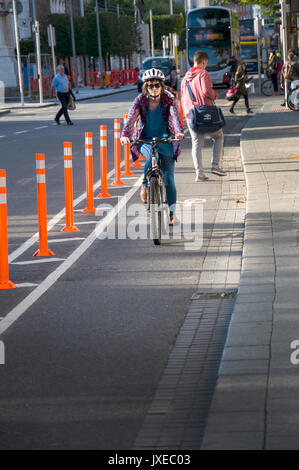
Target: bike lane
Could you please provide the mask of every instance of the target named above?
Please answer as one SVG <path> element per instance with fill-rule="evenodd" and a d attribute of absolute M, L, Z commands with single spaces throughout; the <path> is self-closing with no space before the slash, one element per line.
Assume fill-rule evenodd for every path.
<path fill-rule="evenodd" d="M 126 449 L 132 447 L 155 392 L 157 385 L 188 309 L 190 298 L 197 285 L 208 241 L 215 221 L 216 209 L 221 197 L 222 182 L 215 176 L 203 192 L 206 198 L 204 245 L 199 252 L 185 251 L 181 240 L 168 242 L 155 248 L 150 240 L 96 240 L 80 259 L 0 337 L 5 343 L 6 363 L 0 370 L 2 376 L 0 429 L 2 448 L 109 448 Z M 198 195 L 198 183 L 194 182 L 193 168 L 190 155 L 190 142 L 186 141 L 177 170 L 178 192 L 180 201 Z M 138 193 L 132 197 L 132 203 L 138 202 Z M 211 194 L 214 200 L 208 201 Z"/>

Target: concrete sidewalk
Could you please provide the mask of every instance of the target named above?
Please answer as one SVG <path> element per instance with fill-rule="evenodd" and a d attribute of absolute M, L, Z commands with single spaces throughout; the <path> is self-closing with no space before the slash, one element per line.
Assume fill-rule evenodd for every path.
<path fill-rule="evenodd" d="M 80 93 L 76 94 L 76 89 L 72 89 L 75 96 L 77 101 L 81 101 L 109 96 L 114 94 L 136 90 L 137 94 L 137 85 L 133 84 L 126 85 L 114 88 L 106 88 L 104 89 L 88 87 L 79 88 L 79 92 Z M 45 99 L 43 103 L 26 101 L 22 107 L 20 102 L 5 103 L 0 107 L 0 115 L 11 110 L 18 109 L 42 108 L 51 106 L 55 106 L 61 104 L 54 98 L 52 99 Z"/>
<path fill-rule="evenodd" d="M 288 111 L 280 107 L 281 97 L 267 102 L 261 114 L 257 114 L 250 119 L 241 134 L 241 150 L 247 186 L 247 199 L 241 279 L 214 395 L 205 432 L 202 449 L 299 449 L 299 413 L 298 409 L 299 367 L 295 349 L 299 344 L 299 318 L 298 314 L 299 294 L 299 233 L 298 229 L 299 189 L 299 113 Z"/>

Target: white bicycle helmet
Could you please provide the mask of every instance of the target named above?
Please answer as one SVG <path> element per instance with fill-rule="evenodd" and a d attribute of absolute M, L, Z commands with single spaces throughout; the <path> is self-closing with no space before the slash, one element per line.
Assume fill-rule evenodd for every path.
<path fill-rule="evenodd" d="M 163 81 L 165 81 L 165 77 L 163 72 L 158 69 L 154 68 L 150 68 L 152 69 L 146 70 L 143 74 L 142 79 L 143 83 L 149 80 L 156 79 Z"/>

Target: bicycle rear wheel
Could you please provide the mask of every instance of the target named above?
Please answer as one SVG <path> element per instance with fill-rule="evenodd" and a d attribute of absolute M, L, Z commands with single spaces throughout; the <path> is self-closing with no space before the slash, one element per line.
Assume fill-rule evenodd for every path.
<path fill-rule="evenodd" d="M 287 96 L 287 104 L 290 110 L 291 109 L 293 111 L 299 111 L 299 87 L 297 87 L 295 88 L 290 90 Z"/>
<path fill-rule="evenodd" d="M 262 82 L 261 90 L 262 92 L 265 96 L 272 96 L 274 92 L 274 89 L 273 84 L 271 79 L 267 79 Z"/>
<path fill-rule="evenodd" d="M 150 181 L 150 223 L 151 237 L 153 240 L 155 245 L 161 245 L 161 234 L 162 230 L 161 217 L 162 217 L 161 212 L 161 198 L 160 187 L 159 182 L 157 177 L 152 177 Z"/>

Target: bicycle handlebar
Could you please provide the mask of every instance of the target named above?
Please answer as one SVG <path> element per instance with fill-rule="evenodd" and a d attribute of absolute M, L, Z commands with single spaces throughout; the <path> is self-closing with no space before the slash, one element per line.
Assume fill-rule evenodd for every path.
<path fill-rule="evenodd" d="M 131 143 L 135 144 L 146 143 L 152 145 L 160 143 L 171 142 L 176 141 L 180 141 L 180 139 L 178 139 L 171 137 L 165 137 L 160 139 L 154 138 L 150 141 L 146 141 L 141 139 L 134 140 L 130 140 Z"/>

